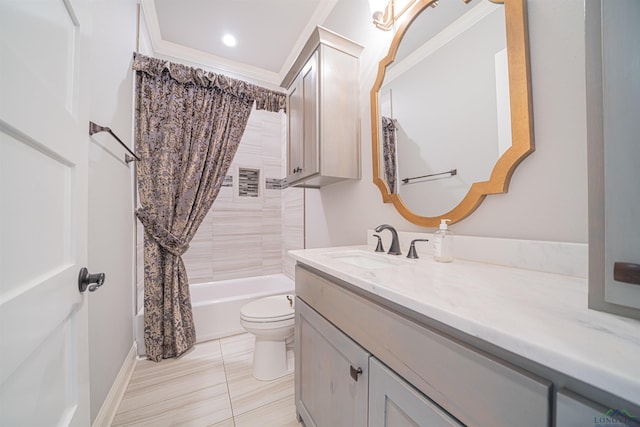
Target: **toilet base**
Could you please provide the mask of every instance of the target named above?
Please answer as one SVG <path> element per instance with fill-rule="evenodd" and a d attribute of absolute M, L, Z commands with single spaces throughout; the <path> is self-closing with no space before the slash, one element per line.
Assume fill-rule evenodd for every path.
<path fill-rule="evenodd" d="M 274 340 L 256 337 L 255 342 L 253 358 L 253 377 L 261 381 L 268 381 L 276 379 L 293 372 L 294 363 L 293 362 L 293 350 L 286 344 L 285 340 Z"/>

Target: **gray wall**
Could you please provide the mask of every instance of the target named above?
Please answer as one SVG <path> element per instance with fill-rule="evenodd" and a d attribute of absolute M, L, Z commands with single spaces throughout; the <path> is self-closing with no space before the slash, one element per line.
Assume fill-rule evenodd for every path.
<path fill-rule="evenodd" d="M 539 240 L 587 243 L 587 197 L 584 38 L 584 13 L 582 0 L 567 0 L 551 2 L 547 0 L 528 0 L 530 50 L 536 151 L 517 168 L 512 178 L 508 193 L 489 196 L 471 216 L 451 227 L 455 234 Z M 367 229 L 389 222 L 401 231 L 430 231 L 410 223 L 400 216 L 391 205 L 382 203 L 380 193 L 372 182 L 369 93 L 377 72 L 377 62 L 386 54 L 392 35 L 376 29 L 370 22 L 367 0 L 340 0 L 323 25 L 366 46 L 361 56 L 361 95 L 362 180 L 331 185 L 318 190 L 306 190 L 306 229 L 314 231 L 306 236 L 307 247 L 331 246 L 364 243 Z"/>
<path fill-rule="evenodd" d="M 98 133 L 91 138 L 89 149 L 88 266 L 90 272 L 106 272 L 106 281 L 102 288 L 89 295 L 89 335 L 91 419 L 95 419 L 123 364 L 134 343 L 133 328 L 133 277 L 134 243 L 132 178 L 133 163 L 129 166 L 123 162 L 124 152 L 115 139 L 105 133 Z M 90 117 L 97 124 L 110 127 L 125 143 L 132 142 L 132 102 L 133 74 L 131 70 L 132 53 L 135 49 L 137 5 L 136 0 L 94 1 L 92 49 L 92 79 Z"/>

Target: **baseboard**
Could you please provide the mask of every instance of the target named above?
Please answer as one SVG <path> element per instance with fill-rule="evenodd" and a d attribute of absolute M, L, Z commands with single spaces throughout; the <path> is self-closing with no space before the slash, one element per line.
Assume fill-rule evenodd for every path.
<path fill-rule="evenodd" d="M 92 425 L 94 427 L 110 426 L 114 419 L 122 398 L 125 392 L 135 367 L 137 359 L 137 344 L 134 342 L 124 361 L 122 366 L 111 388 L 101 408 Z"/>

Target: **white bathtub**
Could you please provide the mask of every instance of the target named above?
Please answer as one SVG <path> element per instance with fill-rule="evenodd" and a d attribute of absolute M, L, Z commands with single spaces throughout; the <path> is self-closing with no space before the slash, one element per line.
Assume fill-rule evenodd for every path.
<path fill-rule="evenodd" d="M 190 285 L 190 289 L 197 342 L 210 340 L 245 332 L 240 323 L 240 310 L 243 305 L 250 301 L 267 296 L 294 292 L 294 281 L 283 274 L 270 275 Z M 139 356 L 145 355 L 144 338 L 144 325 L 143 310 L 136 315 L 136 338 Z"/>

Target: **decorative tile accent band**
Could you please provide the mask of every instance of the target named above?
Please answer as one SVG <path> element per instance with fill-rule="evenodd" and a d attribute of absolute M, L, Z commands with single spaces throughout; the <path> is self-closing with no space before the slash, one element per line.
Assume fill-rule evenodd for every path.
<path fill-rule="evenodd" d="M 288 187 L 286 180 L 286 179 L 282 178 L 278 179 L 279 178 L 265 178 L 265 188 L 267 189 L 282 190 Z"/>
<path fill-rule="evenodd" d="M 285 178 L 265 178 L 265 188 L 271 190 L 282 190 L 288 188 L 288 185 Z M 226 175 L 223 180 L 222 187 L 233 187 L 233 175 Z"/>

